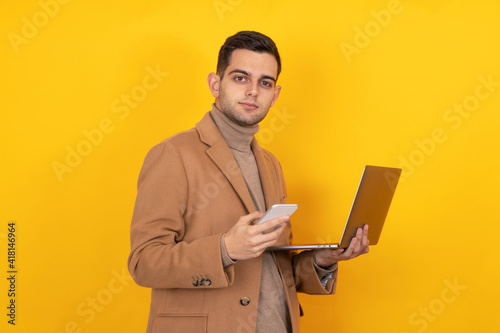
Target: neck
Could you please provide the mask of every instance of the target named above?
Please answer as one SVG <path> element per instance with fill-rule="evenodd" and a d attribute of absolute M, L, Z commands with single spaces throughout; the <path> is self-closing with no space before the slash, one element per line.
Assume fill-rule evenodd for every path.
<path fill-rule="evenodd" d="M 210 113 L 212 118 L 220 131 L 228 146 L 233 149 L 245 152 L 251 150 L 250 146 L 255 134 L 258 132 L 259 128 L 258 124 L 248 127 L 244 127 L 239 125 L 234 122 L 223 113 L 214 105 Z"/>

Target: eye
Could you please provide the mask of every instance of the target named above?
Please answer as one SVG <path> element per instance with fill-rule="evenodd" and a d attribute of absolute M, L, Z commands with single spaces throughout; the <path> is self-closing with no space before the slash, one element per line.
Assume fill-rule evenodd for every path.
<path fill-rule="evenodd" d="M 243 76 L 235 76 L 234 79 L 235 81 L 240 82 L 245 82 L 246 80 L 247 79 Z"/>
<path fill-rule="evenodd" d="M 264 87 L 268 88 L 272 87 L 272 83 L 268 81 L 261 81 L 261 83 Z"/>

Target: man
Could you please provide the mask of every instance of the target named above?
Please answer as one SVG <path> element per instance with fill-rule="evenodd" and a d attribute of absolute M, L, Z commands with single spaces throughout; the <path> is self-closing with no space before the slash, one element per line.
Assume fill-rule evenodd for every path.
<path fill-rule="evenodd" d="M 290 222 L 287 215 L 258 225 L 253 225 L 271 205 L 286 202 L 287 194 L 281 166 L 273 155 L 259 146 L 254 137 L 259 128 L 258 124 L 266 115 L 279 96 L 281 87 L 276 85 L 281 69 L 280 57 L 275 44 L 269 37 L 256 32 L 242 31 L 228 38 L 219 52 L 217 72 L 208 75 L 209 88 L 216 101 L 213 107 L 193 129 L 176 134 L 151 149 L 146 158 L 138 180 L 138 193 L 131 226 L 131 253 L 129 257 L 129 271 L 139 285 L 152 288 L 152 299 L 147 332 L 274 332 L 298 332 L 300 312 L 296 291 L 314 294 L 332 294 L 335 290 L 338 261 L 351 259 L 368 252 L 368 228 L 360 229 L 347 250 L 304 251 L 298 254 L 284 251 L 270 252 L 264 250 L 271 245 L 291 242 Z M 276 227 L 272 232 L 263 232 Z"/>

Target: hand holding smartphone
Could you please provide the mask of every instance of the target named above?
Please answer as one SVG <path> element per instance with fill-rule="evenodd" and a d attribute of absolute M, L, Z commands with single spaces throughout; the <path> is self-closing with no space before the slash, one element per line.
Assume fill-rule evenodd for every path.
<path fill-rule="evenodd" d="M 260 224 L 266 222 L 270 220 L 284 216 L 290 216 L 298 209 L 298 205 L 296 204 L 276 204 L 272 206 L 266 211 L 266 213 L 254 224 Z M 279 225 L 274 228 L 274 229 L 270 230 L 266 230 L 265 233 L 267 233 L 279 227 Z"/>

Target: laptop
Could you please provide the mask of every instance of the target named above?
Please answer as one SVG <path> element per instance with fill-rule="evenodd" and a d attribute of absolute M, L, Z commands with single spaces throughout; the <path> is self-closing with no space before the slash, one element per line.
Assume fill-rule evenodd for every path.
<path fill-rule="evenodd" d="M 340 242 L 333 244 L 318 244 L 286 245 L 269 247 L 268 250 L 272 251 L 283 250 L 318 249 L 330 248 L 332 249 L 341 248 L 347 248 L 352 238 L 355 237 L 357 229 L 362 228 L 365 224 L 369 225 L 368 237 L 371 245 L 377 244 L 397 185 L 402 171 L 402 169 L 367 165 L 364 169 Z"/>

